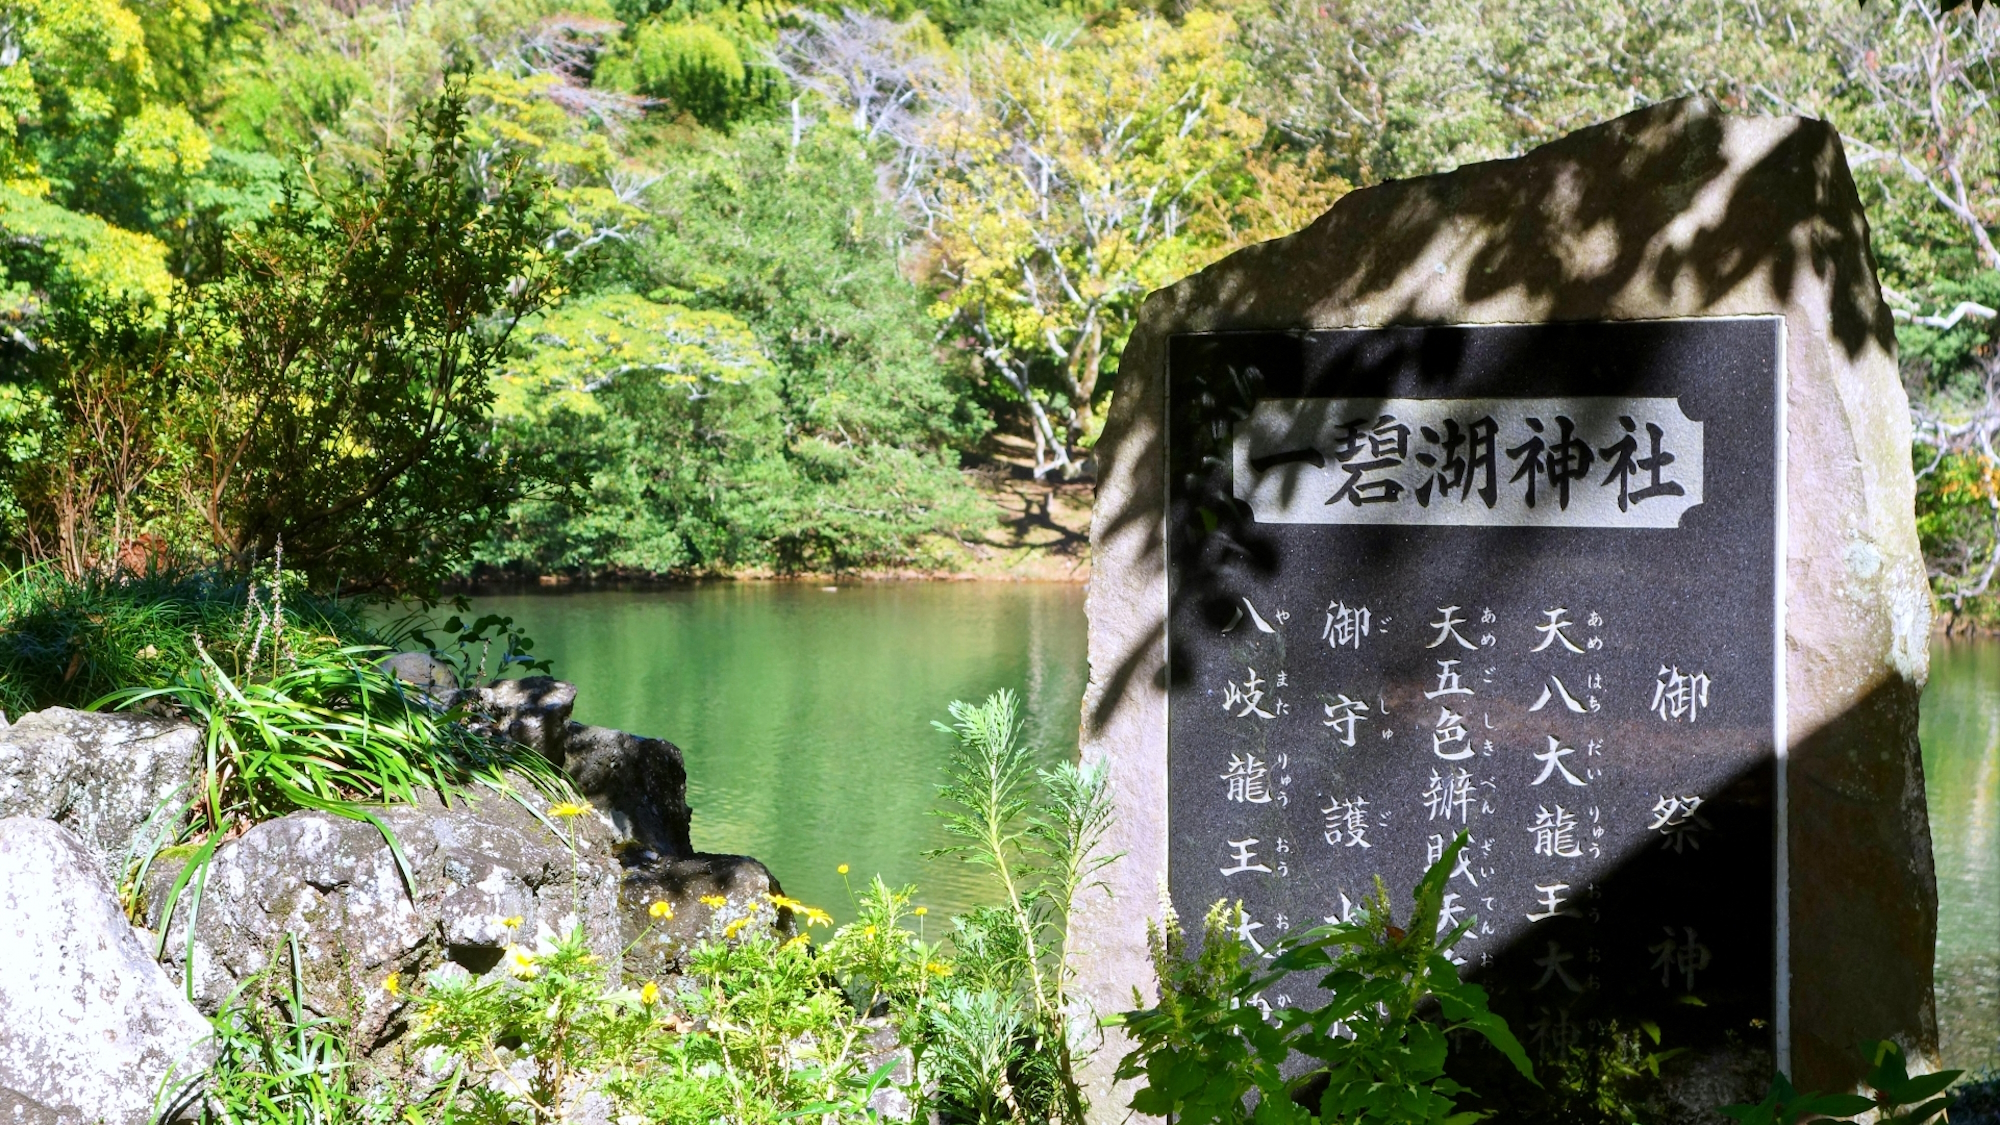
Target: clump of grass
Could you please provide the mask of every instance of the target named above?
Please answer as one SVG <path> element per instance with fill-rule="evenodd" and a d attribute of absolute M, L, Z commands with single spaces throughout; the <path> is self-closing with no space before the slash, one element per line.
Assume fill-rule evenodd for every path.
<path fill-rule="evenodd" d="M 381 665 L 390 653 L 351 605 L 312 594 L 284 572 L 280 555 L 261 575 L 212 570 L 145 576 L 66 577 L 49 568 L 32 568 L 0 577 L 0 706 L 14 713 L 55 705 L 165 710 L 194 720 L 205 732 L 190 786 L 154 818 L 161 831 L 136 845 L 121 888 L 128 910 L 137 910 L 148 870 L 161 855 L 186 860 L 164 905 L 163 932 L 191 879 L 198 881 L 219 845 L 255 824 L 295 811 L 317 810 L 375 825 L 408 882 L 412 876 L 401 846 L 377 810 L 390 803 L 412 803 L 428 788 L 448 803 L 479 788 L 523 802 L 517 778 L 559 799 L 575 797 L 562 772 L 537 753 L 474 728 L 462 711 L 403 683 Z"/>
<path fill-rule="evenodd" d="M 83 707 L 120 689 L 164 687 L 198 662 L 196 639 L 226 665 L 247 664 L 253 647 L 262 661 L 284 646 L 307 653 L 379 642 L 354 606 L 308 592 L 296 582 L 277 577 L 278 605 L 271 605 L 272 586 L 249 575 L 214 569 L 132 576 L 93 575 L 75 580 L 44 564 L 0 574 L 0 709 L 10 717 L 52 706 Z M 287 626 L 275 640 L 270 637 L 275 616 Z"/>

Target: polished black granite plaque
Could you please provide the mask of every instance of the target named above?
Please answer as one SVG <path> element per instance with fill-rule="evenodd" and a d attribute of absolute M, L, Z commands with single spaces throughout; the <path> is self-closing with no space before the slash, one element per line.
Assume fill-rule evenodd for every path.
<path fill-rule="evenodd" d="M 1448 920 L 1479 919 L 1459 951 L 1532 1052 L 1548 1059 L 1599 1030 L 1656 1022 L 1670 1047 L 1739 1043 L 1769 1049 L 1777 999 L 1775 823 L 1782 323 L 1774 317 L 1647 322 L 1200 334 L 1171 340 L 1168 405 L 1170 894 L 1182 918 L 1197 919 L 1218 899 L 1242 901 L 1246 937 L 1258 945 L 1350 912 L 1382 877 L 1402 918 L 1417 877 L 1456 832 L 1472 837 L 1446 903 Z M 1309 998 L 1302 982 L 1278 986 L 1272 1002 Z"/>

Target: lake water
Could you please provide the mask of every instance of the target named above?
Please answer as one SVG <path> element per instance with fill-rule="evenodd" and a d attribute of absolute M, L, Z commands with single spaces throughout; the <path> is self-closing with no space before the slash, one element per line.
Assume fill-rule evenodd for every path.
<path fill-rule="evenodd" d="M 1933 651 L 1930 681 L 1923 700 L 1921 730 L 1940 904 L 1937 982 L 1942 1049 L 1947 1065 L 1981 1071 L 2000 1069 L 2000 642 L 1938 644 Z"/>
<path fill-rule="evenodd" d="M 989 900 L 978 874 L 956 860 L 924 860 L 921 852 L 949 843 L 932 811 L 952 739 L 932 728 L 956 698 L 975 702 L 1004 687 L 1020 695 L 1027 742 L 1047 764 L 1075 756 L 1085 670 L 1084 589 L 1079 584 L 926 582 L 842 584 L 834 593 L 800 583 L 725 582 L 654 591 L 526 594 L 477 598 L 475 610 L 513 615 L 560 677 L 578 684 L 577 720 L 668 739 L 682 748 L 688 769 L 693 841 L 699 850 L 753 855 L 767 864 L 790 895 L 848 918 L 848 896 L 835 866 L 846 862 L 856 883 L 877 872 L 893 884 L 915 883 L 935 915 Z"/>
<path fill-rule="evenodd" d="M 1027 739 L 1050 764 L 1074 753 L 1085 672 L 1083 588 L 1075 585 L 937 582 L 848 584 L 833 592 L 794 583 L 719 583 L 658 591 L 527 594 L 479 598 L 477 609 L 511 614 L 527 628 L 558 674 L 579 684 L 578 719 L 667 738 L 685 751 L 697 848 L 754 855 L 768 864 L 791 894 L 847 917 L 847 895 L 835 865 L 848 863 L 856 880 L 876 871 L 895 883 L 919 883 L 922 900 L 940 915 L 990 898 L 978 875 L 955 861 L 922 859 L 920 852 L 947 843 L 932 809 L 950 739 L 931 728 L 954 699 L 977 700 L 1004 686 L 1021 694 Z M 1945 1061 L 1971 1070 L 2000 1069 L 2000 642 L 1941 644 L 1934 655 L 1921 726 L 1940 897 L 1939 1006 Z"/>

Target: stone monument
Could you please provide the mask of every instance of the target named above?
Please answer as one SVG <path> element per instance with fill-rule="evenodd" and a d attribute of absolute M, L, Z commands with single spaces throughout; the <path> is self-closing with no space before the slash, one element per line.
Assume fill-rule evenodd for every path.
<path fill-rule="evenodd" d="M 1862 1073 L 1861 1040 L 1894 1037 L 1919 1061 L 1936 1056 L 1931 981 L 1936 901 L 1915 725 L 1931 615 L 1914 525 L 1907 408 L 1859 202 L 1835 131 L 1812 119 L 1729 117 L 1693 100 L 1657 105 L 1507 160 L 1351 193 L 1303 232 L 1244 250 L 1149 298 L 1122 360 L 1100 458 L 1083 754 L 1108 761 L 1119 804 L 1111 898 L 1089 900 L 1074 926 L 1089 1003 L 1110 1012 L 1153 990 L 1144 927 L 1166 893 L 1184 919 L 1240 899 L 1252 946 L 1349 914 L 1379 874 L 1402 912 L 1419 873 L 1461 832 L 1472 840 L 1448 885 L 1447 918 L 1478 918 L 1458 952 L 1535 1054 L 1650 1021 L 1682 1054 L 1667 1076 L 1688 1108 L 1759 1093 L 1775 1065 L 1805 1088 L 1845 1087 Z M 1107 1076 L 1124 1046 L 1113 1034 L 1095 1058 L 1098 1111 L 1124 1112 Z"/>

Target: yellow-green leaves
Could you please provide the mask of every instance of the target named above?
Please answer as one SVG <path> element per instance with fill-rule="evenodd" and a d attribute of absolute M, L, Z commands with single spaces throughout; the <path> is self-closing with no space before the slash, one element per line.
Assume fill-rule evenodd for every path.
<path fill-rule="evenodd" d="M 158 177 L 196 175 L 208 165 L 213 146 L 207 135 L 183 107 L 150 104 L 124 122 L 112 155 L 116 162 L 144 175 Z"/>
<path fill-rule="evenodd" d="M 593 393 L 623 377 L 647 377 L 695 391 L 704 383 L 734 383 L 766 375 L 772 368 L 748 326 L 729 314 L 657 303 L 633 294 L 613 293 L 583 298 L 543 316 L 524 333 L 528 342 L 524 352 L 496 379 L 496 415 L 537 419 L 558 408 L 591 415 L 602 410 Z"/>
<path fill-rule="evenodd" d="M 970 55 L 964 80 L 968 96 L 943 104 L 930 123 L 930 146 L 940 163 L 929 193 L 933 235 L 951 283 L 934 310 L 972 333 L 984 354 L 1040 415 L 1043 405 L 1062 419 L 1061 432 L 1038 415 L 1038 437 L 1050 447 L 1051 465 L 1068 465 L 1068 450 L 1084 437 L 1100 374 L 1120 351 L 1143 293 L 1211 261 L 1228 242 L 1208 216 L 1248 187 L 1245 166 L 1265 127 L 1238 104 L 1248 73 L 1227 49 L 1235 27 L 1229 15 L 1197 11 L 1178 25 L 1146 15 L 1110 22 L 1071 41 L 994 41 Z"/>
<path fill-rule="evenodd" d="M 168 270 L 166 246 L 153 236 L 119 228 L 93 216 L 79 213 L 9 187 L 0 187 L 0 235 L 17 248 L 36 253 L 37 286 L 69 297 L 113 301 L 163 310 L 173 292 L 174 280 Z"/>

